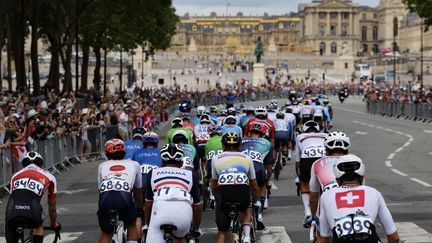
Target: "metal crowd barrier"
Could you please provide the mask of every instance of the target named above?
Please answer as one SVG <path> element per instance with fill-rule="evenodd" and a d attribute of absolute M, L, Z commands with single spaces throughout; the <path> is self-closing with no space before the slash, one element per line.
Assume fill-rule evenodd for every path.
<path fill-rule="evenodd" d="M 367 101 L 367 112 L 373 114 L 378 114 L 390 116 L 400 116 L 408 118 L 417 119 L 427 120 L 432 119 L 432 105 L 428 104 L 420 103 L 407 103 L 393 102 L 371 101 Z"/>
<path fill-rule="evenodd" d="M 96 160 L 104 157 L 104 142 L 112 138 L 122 138 L 126 140 L 132 137 L 132 126 L 125 126 L 122 132 L 118 125 L 105 128 L 89 128 L 79 134 L 75 132 L 68 135 L 50 138 L 46 140 L 38 141 L 31 145 L 18 147 L 13 147 L 0 151 L 0 189 L 9 184 L 13 174 L 22 168 L 21 160 L 28 148 L 31 151 L 36 151 L 41 154 L 44 159 L 44 165 L 43 167 L 55 173 L 61 174 L 62 171 L 69 171 L 68 166 L 74 166 L 74 163 L 81 163 L 84 161 Z"/>

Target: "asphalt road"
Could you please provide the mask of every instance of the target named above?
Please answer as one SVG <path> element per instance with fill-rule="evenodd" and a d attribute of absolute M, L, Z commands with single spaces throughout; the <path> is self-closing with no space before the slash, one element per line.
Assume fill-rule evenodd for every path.
<path fill-rule="evenodd" d="M 365 106 L 358 97 L 350 97 L 344 104 L 340 104 L 333 98 L 335 110 L 335 129 L 346 132 L 350 136 L 352 143 L 351 152 L 361 157 L 366 162 L 366 184 L 378 189 L 383 195 L 390 209 L 400 231 L 403 242 L 432 242 L 432 176 L 432 145 L 432 126 L 410 121 L 371 115 L 365 113 Z M 96 181 L 98 161 L 84 164 L 75 166 L 71 171 L 58 176 L 59 190 L 58 202 L 59 220 L 63 226 L 63 239 L 59 242 L 97 242 L 99 232 L 96 215 L 98 195 Z M 268 228 L 259 234 L 260 242 L 308 242 L 308 231 L 301 226 L 303 215 L 303 209 L 300 198 L 296 196 L 294 185 L 294 169 L 292 161 L 282 171 L 281 179 L 273 183 L 278 187 L 273 190 L 269 208 L 265 213 L 265 221 Z M 200 242 L 214 242 L 216 234 L 213 211 L 206 211 L 203 216 L 203 227 L 205 234 Z M 4 208 L 8 197 L 0 198 L 0 216 L 1 228 L 0 235 L 3 235 Z M 167 132 L 165 127 L 158 132 L 163 135 Z"/>

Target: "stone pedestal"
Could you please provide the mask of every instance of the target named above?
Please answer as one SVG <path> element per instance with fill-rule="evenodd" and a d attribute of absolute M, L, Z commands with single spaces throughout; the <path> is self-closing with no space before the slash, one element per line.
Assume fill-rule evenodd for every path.
<path fill-rule="evenodd" d="M 195 41 L 193 38 L 191 38 L 190 43 L 188 49 L 189 52 L 197 52 L 197 49 Z"/>
<path fill-rule="evenodd" d="M 262 63 L 257 63 L 253 64 L 253 76 L 252 81 L 254 86 L 257 86 L 265 82 L 265 76 L 266 78 L 265 69 L 265 65 Z"/>

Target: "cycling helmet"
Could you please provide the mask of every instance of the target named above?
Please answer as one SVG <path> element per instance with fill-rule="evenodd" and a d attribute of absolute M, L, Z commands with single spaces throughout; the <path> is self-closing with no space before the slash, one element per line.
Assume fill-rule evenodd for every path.
<path fill-rule="evenodd" d="M 197 116 L 201 116 L 205 112 L 206 108 L 205 106 L 198 106 L 197 109 Z"/>
<path fill-rule="evenodd" d="M 249 113 L 255 113 L 255 107 L 251 106 L 249 106 L 246 108 L 246 112 Z"/>
<path fill-rule="evenodd" d="M 329 150 L 340 149 L 347 150 L 350 146 L 350 140 L 348 136 L 344 133 L 339 131 L 336 131 L 329 133 L 325 140 L 325 144 L 326 148 L 331 149 Z"/>
<path fill-rule="evenodd" d="M 299 101 L 297 99 L 293 99 L 295 100 L 292 100 L 291 104 L 294 105 L 299 105 Z"/>
<path fill-rule="evenodd" d="M 222 127 L 218 125 L 216 125 L 208 127 L 208 131 L 210 135 L 212 135 L 221 134 L 222 130 Z"/>
<path fill-rule="evenodd" d="M 183 121 L 186 120 L 190 120 L 190 114 L 188 113 L 183 113 L 182 112 L 181 117 Z"/>
<path fill-rule="evenodd" d="M 163 162 L 173 162 L 179 164 L 183 164 L 183 161 L 182 161 L 184 154 L 183 150 L 177 145 L 175 144 L 168 144 L 162 147 L 160 152 L 161 158 Z"/>
<path fill-rule="evenodd" d="M 286 113 L 293 113 L 293 109 L 290 107 L 286 107 L 285 110 Z"/>
<path fill-rule="evenodd" d="M 364 176 L 365 170 L 365 166 L 362 160 L 358 156 L 351 154 L 347 155 L 342 156 L 338 159 L 333 167 L 333 170 L 335 175 L 338 179 L 342 177 L 343 175 L 348 174 L 352 174 L 352 173 L 356 174 L 360 176 Z"/>
<path fill-rule="evenodd" d="M 39 153 L 32 151 L 31 151 L 27 153 L 23 159 L 22 162 L 23 167 L 26 167 L 31 164 L 34 164 L 40 167 L 42 167 L 44 162 L 42 157 Z"/>
<path fill-rule="evenodd" d="M 124 142 L 120 139 L 114 139 L 116 138 L 109 140 L 106 142 L 104 147 L 105 153 L 109 160 L 110 159 L 119 160 L 124 158 L 125 152 L 125 146 Z"/>
<path fill-rule="evenodd" d="M 227 116 L 227 112 L 228 113 L 226 109 L 221 109 L 220 114 L 220 115 L 218 116 L 223 117 Z"/>
<path fill-rule="evenodd" d="M 183 120 L 181 118 L 178 117 L 174 118 L 171 122 L 171 127 L 183 127 Z"/>
<path fill-rule="evenodd" d="M 218 111 L 217 107 L 215 106 L 211 106 L 210 108 L 210 112 L 213 113 L 217 113 Z"/>
<path fill-rule="evenodd" d="M 277 106 L 278 105 L 278 101 L 275 99 L 274 98 L 271 102 L 271 103 L 273 106 Z"/>
<path fill-rule="evenodd" d="M 307 121 L 302 127 L 303 132 L 307 132 L 308 130 L 312 128 L 316 130 L 316 132 L 319 132 L 320 131 L 320 127 L 318 123 L 314 121 L 310 120 L 312 121 Z"/>
<path fill-rule="evenodd" d="M 230 115 L 225 118 L 225 122 L 224 123 L 228 125 L 236 125 L 237 121 L 235 117 L 236 116 Z"/>
<path fill-rule="evenodd" d="M 267 126 L 263 124 L 257 123 L 253 123 L 252 122 L 250 131 L 253 132 L 257 132 L 262 134 L 263 135 L 267 133 Z"/>
<path fill-rule="evenodd" d="M 172 139 L 173 143 L 178 144 L 180 142 L 184 142 L 182 143 L 187 144 L 188 142 L 188 136 L 186 132 L 182 130 L 177 130 L 179 131 L 176 131 L 173 135 Z"/>
<path fill-rule="evenodd" d="M 157 146 L 159 142 L 159 137 L 156 133 L 152 132 L 148 132 L 144 134 L 143 139 L 143 144 L 145 147 L 149 145 L 153 145 Z"/>
<path fill-rule="evenodd" d="M 266 118 L 267 116 L 267 111 L 265 107 L 259 106 L 261 107 L 257 107 L 255 111 L 255 116 L 259 118 Z"/>
<path fill-rule="evenodd" d="M 325 105 L 329 104 L 329 100 L 327 99 L 323 99 L 323 104 Z"/>
<path fill-rule="evenodd" d="M 241 137 L 235 132 L 226 132 L 222 137 L 222 145 L 225 147 L 239 147 L 241 144 Z"/>
<path fill-rule="evenodd" d="M 229 109 L 228 107 L 227 114 L 230 115 L 236 115 L 236 111 L 237 112 L 235 108 L 234 107 L 230 107 Z"/>
<path fill-rule="evenodd" d="M 209 122 L 211 121 L 209 115 L 205 114 L 203 114 L 200 119 L 200 122 L 201 124 L 205 122 L 207 123 L 211 123 Z"/>
<path fill-rule="evenodd" d="M 147 132 L 145 128 L 141 127 L 138 127 L 134 128 L 132 133 L 133 135 L 133 139 L 138 138 L 142 139 L 143 138 L 143 134 Z"/>
<path fill-rule="evenodd" d="M 282 112 L 280 111 L 276 114 L 276 118 L 279 119 L 284 119 L 285 118 L 285 114 Z"/>

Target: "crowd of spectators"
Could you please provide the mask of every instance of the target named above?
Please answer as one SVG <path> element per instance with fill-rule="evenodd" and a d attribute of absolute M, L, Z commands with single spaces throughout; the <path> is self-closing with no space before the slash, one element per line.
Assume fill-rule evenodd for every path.
<path fill-rule="evenodd" d="M 366 91 L 365 101 L 373 101 L 392 102 L 409 103 L 413 103 L 417 104 L 419 103 L 432 105 L 432 86 L 426 86 L 421 89 L 419 87 L 411 85 L 411 81 L 407 83 L 402 85 L 390 85 L 390 84 L 371 87 Z"/>

